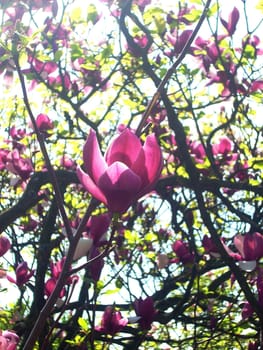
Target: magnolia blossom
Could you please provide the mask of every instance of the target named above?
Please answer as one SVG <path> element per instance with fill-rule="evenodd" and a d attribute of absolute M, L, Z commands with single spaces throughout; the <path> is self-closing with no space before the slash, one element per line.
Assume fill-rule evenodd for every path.
<path fill-rule="evenodd" d="M 222 18 L 221 17 L 221 22 L 227 31 L 230 36 L 232 36 L 236 30 L 236 27 L 240 17 L 238 9 L 235 6 L 231 12 L 228 17 L 228 21 L 227 21 Z"/>
<path fill-rule="evenodd" d="M 247 233 L 244 235 L 238 234 L 240 235 L 235 236 L 234 241 L 234 243 L 241 255 L 243 260 L 247 261 L 251 261 L 260 259 L 263 255 L 263 235 L 257 232 L 253 233 L 254 234 Z"/>
<path fill-rule="evenodd" d="M 177 259 L 174 260 L 174 262 L 180 262 L 184 264 L 190 264 L 194 263 L 194 254 L 190 251 L 188 243 L 186 243 L 180 240 L 177 240 L 177 241 L 173 243 L 172 248 L 176 255 L 177 255 Z"/>
<path fill-rule="evenodd" d="M 61 272 L 62 272 L 66 257 L 63 257 L 63 258 L 55 263 L 51 261 L 50 266 L 51 273 L 51 277 L 46 281 L 45 286 L 45 294 L 49 297 L 52 293 L 60 276 Z M 65 281 L 65 285 L 70 285 L 78 282 L 78 277 L 77 275 L 73 275 L 68 277 Z M 66 294 L 66 290 L 64 286 L 60 293 L 59 297 L 61 298 Z"/>
<path fill-rule="evenodd" d="M 4 255 L 10 248 L 11 246 L 11 244 L 8 238 L 4 236 L 0 235 L 0 257 Z"/>
<path fill-rule="evenodd" d="M 35 271 L 28 268 L 27 262 L 24 261 L 19 264 L 18 265 L 15 272 L 15 277 L 14 277 L 7 275 L 7 279 L 11 282 L 16 284 L 19 288 L 20 287 L 27 283 L 33 275 Z"/>
<path fill-rule="evenodd" d="M 15 350 L 19 341 L 19 337 L 18 336 L 15 332 L 9 331 L 7 330 L 2 332 L 0 329 L 0 350 Z"/>
<path fill-rule="evenodd" d="M 257 232 L 256 232 L 252 234 L 247 232 L 244 236 L 240 234 L 234 237 L 234 243 L 241 256 L 241 260 L 239 263 L 239 267 L 244 270 L 247 271 L 252 271 L 256 268 L 257 262 L 259 259 L 263 257 L 263 235 Z"/>
<path fill-rule="evenodd" d="M 156 314 L 156 310 L 154 306 L 154 302 L 152 298 L 153 297 L 147 297 L 146 299 L 142 299 L 140 298 L 136 300 L 135 299 L 134 306 L 136 314 L 136 315 L 140 317 L 139 319 L 139 323 L 142 329 L 145 330 L 149 330 Z"/>
<path fill-rule="evenodd" d="M 85 171 L 78 167 L 77 172 L 80 181 L 87 191 L 88 191 L 97 199 L 105 204 L 111 212 L 124 213 L 134 201 L 151 191 L 159 178 L 163 164 L 161 150 L 154 135 L 148 135 L 143 146 L 142 145 L 139 138 L 129 129 L 125 129 L 122 133 L 113 139 L 106 152 L 105 157 L 102 156 L 97 140 L 95 131 L 91 129 L 83 150 L 84 164 Z"/>
<path fill-rule="evenodd" d="M 96 330 L 112 336 L 121 331 L 123 327 L 127 325 L 128 321 L 127 319 L 122 317 L 121 312 L 117 311 L 113 308 L 113 307 L 110 306 L 106 307 L 106 308 L 102 317 L 101 324 L 100 326 L 96 327 Z"/>
<path fill-rule="evenodd" d="M 54 128 L 54 124 L 53 123 L 49 117 L 48 115 L 42 113 L 38 115 L 36 119 L 36 124 L 40 132 L 46 133 L 48 130 L 52 130 Z"/>
<path fill-rule="evenodd" d="M 109 214 L 99 214 L 101 215 L 91 216 L 87 223 L 85 232 L 83 233 L 83 237 L 81 237 L 77 245 L 74 255 L 73 260 L 77 260 L 82 257 L 87 256 L 89 252 L 91 252 L 99 246 L 106 242 L 106 234 L 108 229 L 111 222 L 111 218 Z"/>

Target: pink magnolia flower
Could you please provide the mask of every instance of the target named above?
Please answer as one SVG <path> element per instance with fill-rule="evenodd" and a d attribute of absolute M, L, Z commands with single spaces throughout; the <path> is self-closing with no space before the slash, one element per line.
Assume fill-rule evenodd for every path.
<path fill-rule="evenodd" d="M 257 260 L 263 257 L 263 235 L 257 232 L 256 232 L 252 234 L 251 233 L 247 233 L 244 235 L 238 234 L 240 235 L 235 236 L 234 241 L 234 243 L 236 247 L 240 253 L 242 257 L 242 259 L 248 261 Z"/>
<path fill-rule="evenodd" d="M 41 75 L 42 78 L 45 79 L 52 73 L 58 69 L 58 67 L 57 63 L 51 61 L 43 62 L 34 57 L 29 57 L 27 61 L 31 64 L 32 70 L 36 72 Z M 26 73 L 30 73 L 30 70 L 31 69 L 23 71 Z"/>
<path fill-rule="evenodd" d="M 99 214 L 101 215 L 91 216 L 86 225 L 86 229 L 78 243 L 75 251 L 73 260 L 76 260 L 80 258 L 88 255 L 88 253 L 92 255 L 92 251 L 98 247 L 104 244 L 107 242 L 106 235 L 108 229 L 110 225 L 111 219 L 110 214 Z M 95 264 L 95 270 L 100 264 Z"/>
<path fill-rule="evenodd" d="M 167 40 L 173 45 L 173 49 L 171 53 L 167 55 L 169 55 L 170 56 L 176 54 L 180 54 L 186 44 L 192 33 L 192 30 L 187 30 L 189 29 L 185 30 L 179 35 L 177 32 L 171 33 L 173 34 L 169 33 L 167 35 Z"/>
<path fill-rule="evenodd" d="M 210 254 L 212 256 L 217 258 L 221 256 L 220 255 L 218 251 L 217 247 L 211 238 L 206 235 L 203 238 L 202 243 L 206 253 Z"/>
<path fill-rule="evenodd" d="M 19 341 L 19 339 L 18 335 L 14 332 L 6 330 L 7 331 L 0 331 L 0 350 L 15 350 Z"/>
<path fill-rule="evenodd" d="M 203 163 L 206 157 L 206 151 L 202 143 L 201 143 L 197 141 L 194 141 L 190 143 L 189 146 L 191 153 L 194 157 L 196 162 L 199 163 Z"/>
<path fill-rule="evenodd" d="M 49 130 L 52 130 L 54 127 L 54 125 L 50 118 L 47 116 L 49 115 L 43 114 L 42 113 L 38 115 L 36 119 L 36 124 L 40 132 L 45 133 Z"/>
<path fill-rule="evenodd" d="M 135 300 L 134 304 L 136 315 L 140 317 L 139 320 L 139 324 L 143 330 L 149 330 L 156 314 L 156 310 L 154 306 L 154 302 L 152 298 L 153 297 L 147 297 L 146 299 L 142 299 L 140 298 L 136 300 Z"/>
<path fill-rule="evenodd" d="M 66 257 L 63 257 L 63 258 L 55 263 L 51 262 L 50 265 L 51 274 L 51 278 L 48 279 L 45 284 L 45 293 L 47 296 L 51 295 L 54 289 L 62 271 L 65 261 Z M 69 285 L 73 283 L 78 281 L 78 276 L 76 275 L 72 275 L 74 276 L 70 276 L 64 281 L 65 285 Z M 61 299 L 66 293 L 66 292 L 65 288 L 62 288 L 62 289 L 59 296 Z"/>
<path fill-rule="evenodd" d="M 174 251 L 178 258 L 177 257 L 176 262 L 181 262 L 184 264 L 192 264 L 194 261 L 194 257 L 193 253 L 190 252 L 188 244 L 180 240 L 177 240 L 172 246 L 173 251 Z"/>
<path fill-rule="evenodd" d="M 58 280 L 52 277 L 46 281 L 44 290 L 45 294 L 45 295 L 49 297 L 52 293 L 56 285 L 57 281 Z M 64 297 L 66 293 L 66 289 L 63 287 L 60 292 L 59 294 L 59 298 L 63 298 Z"/>
<path fill-rule="evenodd" d="M 121 312 L 115 310 L 114 307 L 109 306 L 107 306 L 102 317 L 101 324 L 100 326 L 96 327 L 96 330 L 112 336 L 121 331 L 123 327 L 127 325 L 128 321 L 127 319 L 122 317 Z"/>
<path fill-rule="evenodd" d="M 31 160 L 29 158 L 25 158 L 21 155 L 17 149 L 12 150 L 14 151 L 9 152 L 6 159 L 6 169 L 16 175 L 20 176 L 23 181 L 29 178 L 30 174 L 33 172 L 33 168 Z"/>
<path fill-rule="evenodd" d="M 240 17 L 238 9 L 235 6 L 230 14 L 229 13 L 228 21 L 227 21 L 222 18 L 221 17 L 221 22 L 231 37 L 233 35 L 236 30 L 236 26 L 239 20 L 239 16 Z"/>
<path fill-rule="evenodd" d="M 106 233 L 109 227 L 111 222 L 111 218 L 109 214 L 99 214 L 101 215 L 91 216 L 89 219 L 86 226 L 88 237 L 90 237 L 93 241 L 94 246 L 98 246 L 100 241 L 103 240 L 103 237 Z"/>
<path fill-rule="evenodd" d="M 262 268 L 258 268 L 257 273 L 258 271 L 258 274 L 255 280 L 252 280 L 252 285 L 253 283 L 254 282 L 256 282 L 257 296 L 258 302 L 262 313 L 263 309 L 263 270 Z M 254 310 L 250 303 L 247 301 L 245 301 L 245 302 L 242 309 L 241 316 L 242 314 L 242 319 L 246 319 L 252 316 L 254 312 Z"/>
<path fill-rule="evenodd" d="M 125 129 L 122 133 L 113 139 L 106 152 L 105 157 L 102 156 L 94 130 L 91 130 L 88 137 L 83 150 L 85 171 L 78 167 L 77 172 L 80 181 L 86 190 L 90 192 L 94 197 L 104 203 L 108 208 L 112 212 L 124 213 L 132 203 L 152 190 L 160 175 L 163 164 L 161 150 L 154 135 L 148 135 L 143 146 L 142 146 L 139 138 L 133 133 L 129 129 Z"/>
<path fill-rule="evenodd" d="M 209 236 L 205 235 L 203 238 L 202 243 L 206 253 L 216 258 L 218 258 L 221 256 L 216 245 L 213 240 Z M 233 252 L 225 243 L 225 238 L 222 237 L 221 240 L 222 245 L 223 245 L 226 252 L 234 259 L 238 261 L 242 259 L 241 258 L 240 254 L 236 253 Z"/>
<path fill-rule="evenodd" d="M 225 155 L 231 152 L 232 150 L 232 144 L 231 140 L 227 137 L 222 137 L 219 141 L 219 143 L 213 145 L 212 148 L 213 154 L 216 155 L 220 154 Z"/>
<path fill-rule="evenodd" d="M 60 161 L 60 165 L 64 168 L 70 170 L 75 170 L 76 168 L 76 164 L 75 160 L 73 160 L 70 156 L 65 154 L 66 155 L 63 155 Z"/>
<path fill-rule="evenodd" d="M 11 282 L 16 284 L 19 288 L 20 287 L 29 281 L 29 279 L 33 276 L 34 272 L 34 270 L 30 270 L 28 267 L 27 262 L 23 261 L 17 267 L 15 273 L 15 278 L 11 277 L 12 276 L 7 275 L 7 279 Z"/>
<path fill-rule="evenodd" d="M 1 147 L 0 152 L 0 171 L 5 169 L 7 160 L 7 158 L 9 151 L 6 149 L 2 149 Z"/>
<path fill-rule="evenodd" d="M 12 138 L 12 139 L 16 140 L 20 140 L 24 138 L 26 134 L 26 131 L 23 129 L 18 129 L 14 126 L 13 125 L 10 129 L 9 133 Z"/>
<path fill-rule="evenodd" d="M 0 235 L 0 257 L 2 256 L 10 249 L 11 245 L 9 239 L 7 237 Z"/>
<path fill-rule="evenodd" d="M 102 270 L 104 266 L 104 261 L 103 257 L 99 256 L 100 254 L 99 250 L 95 247 L 94 247 L 91 253 L 90 258 L 90 259 L 97 258 L 89 264 L 89 268 L 91 277 L 95 282 L 99 281 Z"/>

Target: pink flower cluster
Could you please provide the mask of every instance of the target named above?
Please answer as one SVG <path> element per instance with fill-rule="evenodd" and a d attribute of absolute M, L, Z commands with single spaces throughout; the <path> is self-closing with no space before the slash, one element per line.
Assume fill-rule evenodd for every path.
<path fill-rule="evenodd" d="M 230 174 L 227 176 L 230 178 L 234 177 L 237 181 L 243 181 L 247 179 L 251 176 L 249 172 L 248 164 L 247 160 L 241 160 L 239 153 L 235 152 L 233 143 L 228 137 L 224 136 L 219 139 L 219 141 L 211 145 L 212 155 L 214 159 L 214 163 L 219 170 L 224 169 L 226 174 Z M 194 159 L 197 164 L 203 164 L 207 158 L 207 152 L 203 144 L 197 141 L 189 142 L 189 148 L 192 155 Z M 211 171 L 209 167 L 201 168 L 200 172 L 201 170 L 205 175 Z"/>

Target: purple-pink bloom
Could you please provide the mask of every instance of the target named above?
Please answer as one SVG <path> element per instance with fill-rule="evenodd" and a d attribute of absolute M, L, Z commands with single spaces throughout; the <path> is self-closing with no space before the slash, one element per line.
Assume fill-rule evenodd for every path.
<path fill-rule="evenodd" d="M 214 144 L 212 147 L 213 154 L 216 155 L 220 154 L 225 155 L 231 152 L 232 150 L 232 144 L 231 140 L 227 137 L 222 137 L 219 142 L 218 144 Z"/>
<path fill-rule="evenodd" d="M 121 312 L 115 310 L 113 306 L 107 306 L 105 310 L 102 317 L 101 324 L 100 326 L 96 327 L 96 330 L 112 336 L 119 332 L 127 325 L 128 321 L 127 319 L 122 317 Z"/>
<path fill-rule="evenodd" d="M 45 295 L 49 297 L 52 293 L 55 288 L 57 281 L 58 280 L 52 277 L 45 282 L 45 290 L 44 288 Z M 66 292 L 66 290 L 64 286 L 59 293 L 59 298 L 63 298 L 65 296 Z"/>
<path fill-rule="evenodd" d="M 29 178 L 30 174 L 33 172 L 33 168 L 31 160 L 28 158 L 23 158 L 21 154 L 19 153 L 18 149 L 14 149 L 14 150 L 8 153 L 6 160 L 6 169 L 14 174 L 19 175 L 23 181 Z"/>
<path fill-rule="evenodd" d="M 14 126 L 12 126 L 9 133 L 12 138 L 12 139 L 16 140 L 20 140 L 23 139 L 26 134 L 26 131 L 23 129 L 18 129 Z"/>
<path fill-rule="evenodd" d="M 18 336 L 15 332 L 7 330 L 5 331 L 1 331 L 0 329 L 0 350 L 15 350 L 19 341 L 19 337 Z"/>
<path fill-rule="evenodd" d="M 105 204 L 111 212 L 124 213 L 132 203 L 152 190 L 160 176 L 163 164 L 161 150 L 153 133 L 147 137 L 143 146 L 139 138 L 127 128 L 119 135 L 113 139 L 108 148 L 104 158 L 102 155 L 98 143 L 95 131 L 91 129 L 83 150 L 84 165 L 85 171 L 78 167 L 77 172 L 80 181 L 86 190 L 97 199 Z"/>
<path fill-rule="evenodd" d="M 258 268 L 258 274 L 256 280 L 257 293 L 258 298 L 258 302 L 260 309 L 261 313 L 263 310 L 263 270 L 262 268 Z M 242 314 L 242 319 L 245 319 L 251 317 L 254 312 L 254 310 L 250 303 L 247 301 L 246 301 L 243 306 L 241 316 Z"/>
<path fill-rule="evenodd" d="M 220 255 L 218 251 L 217 247 L 214 243 L 212 239 L 206 235 L 203 237 L 202 244 L 205 250 L 205 252 L 209 254 L 214 257 L 220 257 Z"/>
<path fill-rule="evenodd" d="M 236 29 L 236 26 L 239 20 L 239 16 L 240 17 L 238 9 L 235 6 L 232 11 L 229 15 L 228 20 L 228 22 L 221 18 L 221 21 L 224 27 L 225 27 L 231 37 L 233 35 Z"/>
<path fill-rule="evenodd" d="M 47 116 L 49 115 L 43 114 L 42 113 L 38 115 L 36 119 L 36 124 L 40 132 L 45 133 L 49 130 L 52 130 L 54 127 L 54 125 L 50 118 Z"/>
<path fill-rule="evenodd" d="M 12 276 L 7 275 L 7 279 L 11 282 L 16 284 L 19 288 L 20 287 L 29 281 L 29 279 L 33 276 L 34 272 L 34 270 L 30 270 L 28 267 L 27 262 L 23 261 L 17 267 L 15 273 L 15 278 L 11 277 Z"/>
<path fill-rule="evenodd" d="M 104 265 L 104 261 L 103 257 L 99 256 L 100 254 L 99 250 L 95 247 L 94 247 L 91 253 L 90 258 L 91 259 L 97 258 L 94 261 L 90 262 L 89 266 L 91 278 L 96 282 L 99 281 L 102 269 L 103 269 Z"/>
<path fill-rule="evenodd" d="M 194 141 L 190 143 L 189 146 L 191 152 L 195 158 L 195 161 L 198 163 L 203 163 L 205 159 L 206 155 L 206 151 L 202 143 L 201 143 L 197 141 Z"/>
<path fill-rule="evenodd" d="M 189 39 L 191 37 L 192 31 L 187 29 L 188 30 L 184 30 L 180 35 L 175 31 L 174 33 L 168 33 L 167 36 L 168 41 L 174 46 L 172 53 L 178 54 L 181 53 L 181 52 Z"/>
<path fill-rule="evenodd" d="M 173 243 L 172 248 L 175 253 L 177 256 L 178 257 L 177 262 L 181 262 L 184 264 L 192 264 L 194 261 L 194 254 L 190 252 L 188 244 L 180 240 L 177 240 L 177 241 Z"/>
<path fill-rule="evenodd" d="M 7 160 L 7 158 L 9 151 L 6 149 L 0 149 L 0 171 L 5 169 Z"/>
<path fill-rule="evenodd" d="M 217 258 L 220 257 L 220 254 L 216 245 L 212 239 L 206 235 L 203 238 L 202 243 L 206 253 L 210 254 L 212 256 Z M 225 238 L 221 238 L 221 242 L 226 252 L 234 259 L 239 261 L 241 258 L 240 254 L 236 253 L 235 253 L 225 244 L 224 239 Z"/>
<path fill-rule="evenodd" d="M 47 296 L 51 295 L 54 289 L 62 271 L 65 261 L 66 257 L 64 257 L 60 260 L 59 260 L 55 263 L 51 262 L 50 265 L 51 274 L 51 278 L 48 279 L 45 284 L 45 293 Z M 76 275 L 72 275 L 65 279 L 64 283 L 65 285 L 69 285 L 73 283 L 78 281 L 78 276 Z M 59 297 L 61 298 L 65 295 L 66 291 L 64 287 L 63 287 L 60 293 Z"/>
<path fill-rule="evenodd" d="M 94 246 L 98 246 L 101 240 L 107 231 L 109 227 L 111 222 L 111 218 L 109 214 L 100 214 L 102 215 L 91 216 L 88 221 L 86 226 L 88 235 L 88 237 L 92 239 L 93 241 Z"/>
<path fill-rule="evenodd" d="M 148 297 L 145 299 L 140 298 L 136 300 L 135 299 L 134 306 L 136 314 L 136 315 L 140 317 L 138 323 L 139 321 L 139 324 L 143 330 L 149 330 L 156 314 L 156 310 L 154 306 L 154 302 L 152 298 L 153 297 Z"/>
<path fill-rule="evenodd" d="M 240 235 L 235 236 L 234 241 L 234 243 L 241 255 L 243 260 L 248 261 L 257 260 L 263 257 L 263 235 L 257 232 L 256 232 L 252 234 L 251 233 L 247 233 L 244 235 L 238 234 Z"/>
<path fill-rule="evenodd" d="M 6 237 L 1 235 L 0 238 L 0 257 L 2 256 L 10 249 L 11 245 L 9 239 Z"/>

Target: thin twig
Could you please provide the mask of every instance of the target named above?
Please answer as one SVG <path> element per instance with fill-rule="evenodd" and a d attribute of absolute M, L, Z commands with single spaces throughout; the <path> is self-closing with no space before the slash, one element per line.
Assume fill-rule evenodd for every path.
<path fill-rule="evenodd" d="M 148 105 L 140 122 L 136 130 L 136 134 L 139 136 L 147 119 L 151 112 L 153 108 L 159 99 L 164 89 L 166 84 L 170 79 L 175 70 L 183 60 L 187 53 L 201 26 L 203 22 L 206 17 L 211 1 L 212 0 L 207 0 L 201 16 L 196 26 L 187 42 L 179 56 L 172 66 L 169 68 L 164 77 L 157 88 L 157 89 L 153 97 Z"/>
<path fill-rule="evenodd" d="M 28 97 L 24 76 L 21 70 L 19 59 L 19 54 L 17 50 L 17 43 L 14 37 L 13 53 L 13 57 L 20 82 L 23 95 L 23 99 L 34 130 L 36 134 L 39 145 L 44 158 L 47 169 L 50 176 L 52 186 L 53 186 L 57 203 L 65 228 L 69 241 L 73 236 L 71 227 L 67 216 L 65 210 L 63 203 L 63 200 L 58 181 L 54 170 L 49 157 L 45 144 L 43 136 L 39 130 L 33 113 L 30 104 Z"/>

